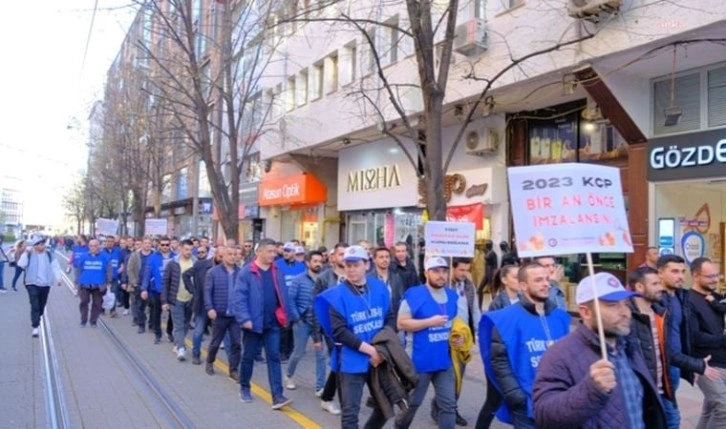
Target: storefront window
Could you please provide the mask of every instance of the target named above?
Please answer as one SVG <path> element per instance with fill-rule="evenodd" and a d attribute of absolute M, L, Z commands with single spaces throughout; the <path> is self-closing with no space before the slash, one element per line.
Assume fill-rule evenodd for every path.
<path fill-rule="evenodd" d="M 317 248 L 320 244 L 320 226 L 318 220 L 318 207 L 311 207 L 309 208 L 293 209 L 282 212 L 282 230 L 281 241 L 287 241 L 293 239 L 303 240 L 308 248 Z"/>

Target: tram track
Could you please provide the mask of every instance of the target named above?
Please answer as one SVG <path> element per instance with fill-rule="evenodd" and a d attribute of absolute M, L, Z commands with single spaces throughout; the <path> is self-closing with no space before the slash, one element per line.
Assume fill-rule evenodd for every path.
<path fill-rule="evenodd" d="M 41 321 L 40 330 L 40 338 L 43 360 L 43 370 L 45 377 L 45 384 L 46 408 L 48 419 L 48 427 L 52 429 L 70 429 L 71 427 L 67 405 L 63 388 L 61 374 L 55 354 L 55 347 L 52 332 L 50 319 L 48 315 L 48 310 L 46 307 L 46 313 Z"/>
<path fill-rule="evenodd" d="M 156 396 L 157 401 L 152 400 L 151 403 L 156 403 L 160 404 L 159 409 L 166 415 L 159 420 L 165 420 L 169 427 L 188 429 L 195 429 L 197 426 L 190 417 L 186 414 L 182 408 L 165 390 L 161 384 L 143 363 L 143 359 L 131 350 L 133 349 L 100 317 L 97 322 L 100 329 L 104 331 L 105 336 L 113 346 L 134 371 L 134 376 Z M 63 272 L 63 281 L 66 287 L 75 295 L 77 294 L 76 288 L 68 275 Z M 56 252 L 65 260 L 67 260 L 66 256 Z M 53 428 L 64 429 L 68 427 L 58 426 Z"/>

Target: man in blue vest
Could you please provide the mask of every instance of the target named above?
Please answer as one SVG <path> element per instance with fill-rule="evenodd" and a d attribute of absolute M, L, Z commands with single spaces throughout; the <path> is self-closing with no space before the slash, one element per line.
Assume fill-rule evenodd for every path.
<path fill-rule="evenodd" d="M 283 249 L 283 258 L 275 260 L 275 264 L 282 274 L 287 288 L 289 289 L 293 278 L 307 271 L 305 263 L 296 259 L 296 253 L 301 250 L 298 249 L 299 245 L 292 241 L 284 244 Z M 282 329 L 281 334 L 280 354 L 282 363 L 287 363 L 292 353 L 294 342 L 292 329 L 289 327 Z M 301 248 L 302 252 L 304 257 L 304 248 Z"/>
<path fill-rule="evenodd" d="M 162 335 L 161 326 L 161 321 L 162 307 L 161 300 L 163 272 L 166 266 L 176 255 L 170 249 L 170 239 L 167 237 L 162 237 L 159 242 L 159 250 L 150 254 L 145 266 L 141 284 L 141 298 L 146 301 L 149 300 L 150 312 L 150 329 L 153 329 L 155 336 L 154 344 L 160 344 Z M 167 323 L 167 333 L 169 341 L 173 343 L 174 339 L 172 334 L 173 324 Z"/>
<path fill-rule="evenodd" d="M 85 235 L 79 235 L 76 240 L 74 246 L 73 244 L 71 255 L 69 259 L 69 265 L 66 272 L 70 272 L 71 267 L 73 267 L 74 273 L 74 280 L 77 286 L 80 273 L 80 262 L 82 258 L 89 250 L 88 241 Z"/>
<path fill-rule="evenodd" d="M 457 294 L 451 289 L 445 287 L 448 280 L 448 261 L 440 257 L 431 257 L 424 263 L 426 284 L 409 288 L 405 293 L 398 312 L 397 324 L 399 329 L 413 334 L 413 344 L 412 359 L 419 377 L 418 383 L 410 398 L 409 408 L 396 419 L 396 428 L 409 428 L 417 411 L 425 396 L 430 383 L 434 385 L 438 428 L 454 429 L 456 414 L 455 377 L 449 347 L 449 337 L 453 320 L 457 313 Z"/>
<path fill-rule="evenodd" d="M 386 325 L 393 326 L 395 318 L 388 290 L 384 284 L 374 277 L 366 277 L 369 261 L 369 253 L 362 246 L 351 246 L 346 249 L 342 259 L 345 265 L 345 280 L 337 285 L 322 292 L 315 298 L 314 305 L 316 316 L 324 333 L 332 339 L 336 346 L 331 356 L 330 366 L 332 370 L 338 372 L 342 412 L 341 417 L 341 429 L 358 429 L 358 420 L 364 385 L 368 383 L 370 388 L 370 368 L 378 366 L 382 360 L 375 347 L 371 345 L 372 338 Z M 365 428 L 381 428 L 387 421 L 378 407 L 374 407 L 373 413 L 366 424 Z"/>
<path fill-rule="evenodd" d="M 98 240 L 93 239 L 88 242 L 89 251 L 78 259 L 79 276 L 77 282 L 79 287 L 78 294 L 80 298 L 80 302 L 79 306 L 81 317 L 81 327 L 85 327 L 89 320 L 88 311 L 89 301 L 92 301 L 91 308 L 90 321 L 91 327 L 96 327 L 98 318 L 101 311 L 102 298 L 106 290 L 112 279 L 112 267 L 107 257 L 101 254 Z"/>
<path fill-rule="evenodd" d="M 112 271 L 111 292 L 115 294 L 117 303 L 120 302 L 121 298 L 119 282 L 120 276 L 120 269 L 122 268 L 123 262 L 121 249 L 116 244 L 115 237 L 111 235 L 105 238 L 105 247 L 101 252 L 110 262 Z M 110 311 L 110 317 L 116 317 L 116 304 Z"/>
<path fill-rule="evenodd" d="M 495 386 L 504 398 L 504 403 L 497 413 L 497 417 L 504 422 L 513 424 L 515 428 L 534 428 L 532 390 L 537 368 L 542 355 L 557 341 L 569 333 L 570 316 L 550 299 L 550 286 L 547 269 L 539 264 L 531 263 L 520 268 L 518 278 L 523 294 L 519 302 L 503 309 L 488 313 L 482 317 L 479 328 L 480 338 L 479 344 L 486 371 Z"/>

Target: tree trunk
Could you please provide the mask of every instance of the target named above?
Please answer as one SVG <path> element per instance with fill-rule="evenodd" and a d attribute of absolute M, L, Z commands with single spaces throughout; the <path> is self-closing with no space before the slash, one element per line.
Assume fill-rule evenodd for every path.
<path fill-rule="evenodd" d="M 429 102 L 426 108 L 426 122 L 425 126 L 426 134 L 426 158 L 425 179 L 427 195 L 427 209 L 430 220 L 441 221 L 446 220 L 446 202 L 444 198 L 444 173 L 442 169 L 443 156 L 442 139 L 442 101 L 440 96 L 433 94 L 429 96 Z"/>

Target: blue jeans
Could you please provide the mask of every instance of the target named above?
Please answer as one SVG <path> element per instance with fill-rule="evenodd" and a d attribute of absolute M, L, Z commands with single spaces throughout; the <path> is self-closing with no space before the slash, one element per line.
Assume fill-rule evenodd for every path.
<path fill-rule="evenodd" d="M 201 347 L 204 332 L 207 325 L 208 321 L 206 313 L 202 312 L 195 316 L 195 323 L 194 330 L 192 336 L 192 353 L 193 357 L 200 357 Z M 225 351 L 226 349 L 226 343 L 225 345 Z"/>
<path fill-rule="evenodd" d="M 295 374 L 296 368 L 299 362 L 305 354 L 308 341 L 312 334 L 312 326 L 305 322 L 298 322 L 293 325 L 294 345 L 293 353 L 288 366 L 287 372 L 287 376 L 291 377 Z M 316 368 L 316 377 L 315 390 L 317 391 L 323 388 L 325 384 L 325 352 L 322 348 L 321 350 L 315 350 Z"/>
<path fill-rule="evenodd" d="M 680 426 L 681 416 L 676 404 L 662 396 L 667 426 L 668 429 L 678 429 Z M 680 384 L 680 369 L 672 366 L 669 369 L 669 375 L 674 395 L 675 394 Z"/>
<path fill-rule="evenodd" d="M 240 383 L 242 391 L 249 391 L 251 388 L 251 380 L 253 372 L 254 360 L 256 354 L 260 343 L 264 346 L 267 363 L 268 380 L 273 401 L 279 400 L 283 395 L 281 363 L 280 360 L 280 345 L 281 331 L 279 327 L 273 327 L 263 331 L 261 334 L 249 330 L 243 329 L 243 355 L 241 360 Z"/>
<path fill-rule="evenodd" d="M 4 273 L 5 263 L 4 261 L 0 261 L 0 289 L 5 289 L 4 282 Z"/>
<path fill-rule="evenodd" d="M 446 370 L 427 373 L 419 373 L 419 380 L 417 385 L 410 397 L 409 408 L 400 415 L 396 420 L 396 428 L 408 428 L 411 424 L 419 407 L 422 403 L 427 392 L 430 383 L 434 384 L 435 397 L 437 410 L 438 424 L 438 428 L 455 429 L 456 412 L 455 383 L 455 378 L 453 366 Z"/>
<path fill-rule="evenodd" d="M 368 384 L 370 392 L 370 372 L 364 373 L 339 373 L 341 412 L 341 429 L 358 429 L 359 414 L 364 386 Z M 365 429 L 376 429 L 381 428 L 386 424 L 386 419 L 382 412 L 378 407 L 374 405 L 373 412 L 364 426 Z"/>
<path fill-rule="evenodd" d="M 191 319 L 192 307 L 191 301 L 187 302 L 183 302 L 177 301 L 175 304 L 170 306 L 170 311 L 174 327 L 173 336 L 174 334 L 175 344 L 177 348 L 185 348 L 185 341 Z"/>

